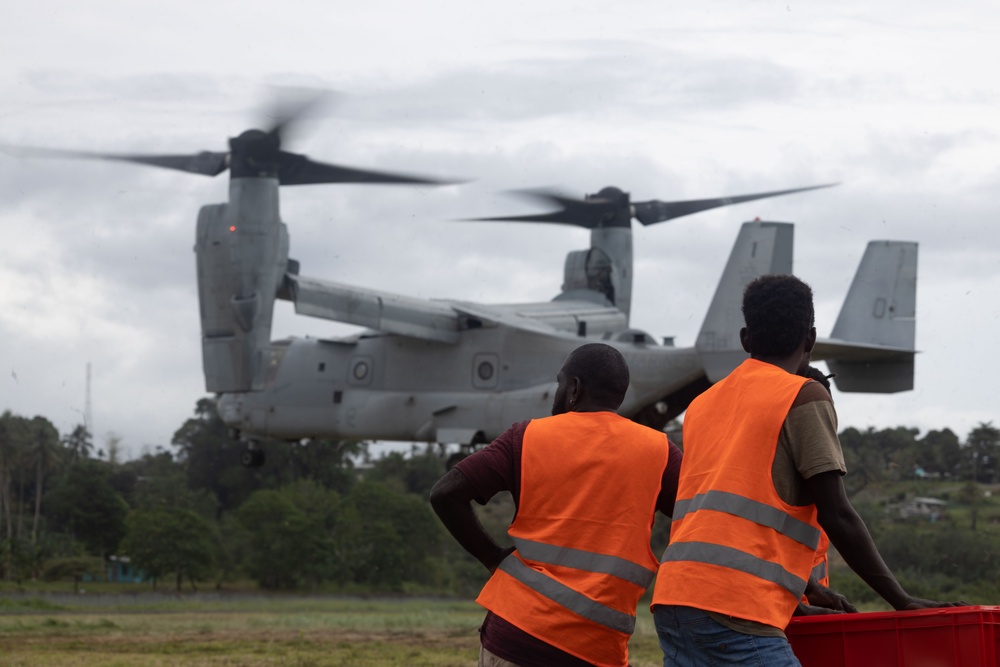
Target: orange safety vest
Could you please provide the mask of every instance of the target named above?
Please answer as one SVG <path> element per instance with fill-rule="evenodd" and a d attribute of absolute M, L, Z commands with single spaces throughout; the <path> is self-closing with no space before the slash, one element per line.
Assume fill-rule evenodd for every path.
<path fill-rule="evenodd" d="M 829 566 L 828 561 L 829 539 L 825 532 L 821 530 L 819 545 L 815 555 L 811 572 L 811 576 L 817 580 L 823 586 L 829 587 Z"/>
<path fill-rule="evenodd" d="M 634 629 L 638 600 L 653 581 L 658 563 L 649 545 L 654 512 L 669 454 L 667 436 L 610 412 L 573 412 L 531 421 L 523 434 L 520 503 L 509 533 L 517 549 L 503 561 L 476 599 L 478 603 L 525 632 L 561 650 L 598 666 L 625 667 L 628 663 L 628 641 Z"/>
<path fill-rule="evenodd" d="M 791 374 L 771 364 L 749 359 L 691 403 L 683 424 L 685 448 L 669 544 L 658 572 L 652 604 L 687 606 L 785 628 L 805 589 L 820 537 L 815 505 L 797 506 L 784 503 L 774 487 L 771 471 L 780 432 L 790 407 L 807 378 Z"/>
<path fill-rule="evenodd" d="M 828 559 L 829 539 L 825 532 L 821 530 L 819 544 L 813 560 L 813 566 L 810 572 L 810 577 L 814 579 L 823 586 L 829 587 L 829 570 Z M 801 600 L 804 604 L 810 604 L 807 597 L 804 594 Z"/>

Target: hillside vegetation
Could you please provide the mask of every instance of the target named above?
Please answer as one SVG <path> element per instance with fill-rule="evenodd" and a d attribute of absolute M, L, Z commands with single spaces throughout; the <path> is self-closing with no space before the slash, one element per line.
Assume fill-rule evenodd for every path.
<path fill-rule="evenodd" d="M 324 593 L 473 596 L 485 581 L 486 571 L 454 542 L 431 511 L 427 492 L 444 471 L 448 452 L 426 444 L 374 457 L 365 443 L 315 440 L 261 442 L 268 461 L 261 468 L 247 469 L 237 462 L 242 446 L 230 438 L 210 399 L 202 399 L 170 444 L 130 461 L 118 461 L 116 441 L 97 449 L 83 425 L 62 437 L 46 418 L 0 414 L 0 580 L 7 591 L 47 584 L 72 590 L 110 580 L 135 582 L 143 590 L 245 589 L 247 581 L 258 590 Z M 982 423 L 962 441 L 948 429 L 921 434 L 915 429 L 846 429 L 840 434 L 849 471 L 845 484 L 887 561 L 912 594 L 982 603 L 1000 602 L 1000 501 L 1000 430 Z M 479 510 L 484 524 L 502 543 L 514 510 L 510 495 L 501 495 Z M 874 594 L 833 557 L 832 583 L 861 605 L 879 606 Z M 669 521 L 658 517 L 653 533 L 653 553 L 661 554 L 669 535 Z"/>

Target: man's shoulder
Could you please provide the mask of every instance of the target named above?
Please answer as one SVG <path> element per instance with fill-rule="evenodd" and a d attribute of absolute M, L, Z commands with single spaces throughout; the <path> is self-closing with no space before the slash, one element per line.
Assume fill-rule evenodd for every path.
<path fill-rule="evenodd" d="M 814 380 L 809 380 L 802 385 L 791 407 L 793 409 L 810 403 L 819 402 L 823 402 L 832 404 L 832 399 L 830 393 L 818 382 Z"/>

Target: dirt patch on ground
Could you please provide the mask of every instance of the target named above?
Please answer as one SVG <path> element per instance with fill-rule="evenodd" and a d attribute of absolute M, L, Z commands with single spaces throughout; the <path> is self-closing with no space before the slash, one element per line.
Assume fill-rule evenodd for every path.
<path fill-rule="evenodd" d="M 203 645 L 248 643 L 297 644 L 313 643 L 330 644 L 394 644 L 402 646 L 441 647 L 469 646 L 478 648 L 479 642 L 478 632 L 465 632 L 425 630 L 417 632 L 369 632 L 354 630 L 315 629 L 311 630 L 264 630 L 249 636 L 246 631 L 230 630 L 183 631 L 171 633 L 167 632 L 148 635 L 137 635 L 119 632 L 111 632 L 99 635 L 89 632 L 76 634 L 71 632 L 58 636 L 17 636 L 18 647 L 41 646 L 52 648 L 63 646 L 85 644 L 94 648 L 129 644 L 135 646 L 193 644 Z M 0 647 L 7 643 L 10 639 L 0 639 Z"/>

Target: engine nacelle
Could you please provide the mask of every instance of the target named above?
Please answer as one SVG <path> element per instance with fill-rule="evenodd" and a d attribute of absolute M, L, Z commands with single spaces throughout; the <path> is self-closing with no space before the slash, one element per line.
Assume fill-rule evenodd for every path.
<path fill-rule="evenodd" d="M 203 363 L 207 392 L 233 392 L 257 390 L 263 387 L 269 346 L 274 298 L 282 283 L 288 260 L 288 236 L 286 227 L 279 219 L 277 180 L 270 178 L 233 178 L 230 185 L 230 203 L 206 206 L 199 211 L 195 249 L 196 253 L 203 350 Z"/>

